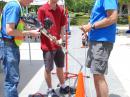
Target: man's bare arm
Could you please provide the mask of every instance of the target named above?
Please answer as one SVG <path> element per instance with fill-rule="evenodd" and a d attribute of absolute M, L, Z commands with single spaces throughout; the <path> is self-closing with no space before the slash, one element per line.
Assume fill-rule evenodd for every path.
<path fill-rule="evenodd" d="M 65 26 L 62 26 L 61 29 L 61 36 L 62 40 L 65 40 L 64 34 L 66 33 L 66 30 Z"/>
<path fill-rule="evenodd" d="M 13 36 L 23 36 L 29 34 L 34 35 L 38 35 L 39 34 L 38 30 L 30 30 L 24 31 L 20 31 L 16 29 L 15 28 L 15 24 L 13 23 L 9 23 L 11 24 L 6 24 L 6 30 L 8 35 Z"/>
<path fill-rule="evenodd" d="M 95 22 L 94 24 L 95 28 L 101 28 L 106 27 L 110 25 L 112 25 L 112 24 L 117 22 L 118 13 L 117 10 L 108 10 L 107 13 L 107 17 L 100 21 Z"/>
<path fill-rule="evenodd" d="M 93 24 L 88 23 L 87 25 L 83 25 L 80 29 L 85 33 L 89 32 L 92 28 L 92 25 L 94 25 L 95 30 L 97 28 L 101 28 L 106 27 L 110 25 L 112 25 L 112 24 L 117 22 L 118 13 L 117 10 L 108 10 L 107 13 L 107 17 L 100 21 L 98 21 Z"/>

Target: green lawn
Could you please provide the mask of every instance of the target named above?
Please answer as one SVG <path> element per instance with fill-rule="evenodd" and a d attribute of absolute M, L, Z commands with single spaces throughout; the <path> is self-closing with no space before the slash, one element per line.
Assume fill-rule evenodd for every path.
<path fill-rule="evenodd" d="M 89 19 L 89 16 L 84 14 L 85 13 L 80 13 L 82 12 L 78 13 L 71 13 L 70 16 L 71 23 L 69 24 L 74 25 L 80 25 L 88 23 Z"/>

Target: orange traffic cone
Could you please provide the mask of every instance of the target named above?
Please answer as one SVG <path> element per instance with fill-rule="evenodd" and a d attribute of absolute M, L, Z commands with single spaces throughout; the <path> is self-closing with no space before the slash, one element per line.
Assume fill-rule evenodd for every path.
<path fill-rule="evenodd" d="M 76 91 L 75 97 L 85 97 L 85 90 L 84 86 L 83 73 L 81 71 L 78 75 L 78 81 Z"/>

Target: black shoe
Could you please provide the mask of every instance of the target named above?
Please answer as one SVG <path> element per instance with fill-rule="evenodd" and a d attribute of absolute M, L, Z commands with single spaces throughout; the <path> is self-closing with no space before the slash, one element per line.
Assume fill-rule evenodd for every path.
<path fill-rule="evenodd" d="M 68 86 L 67 86 L 64 88 L 60 87 L 59 93 L 60 92 L 62 94 L 69 94 L 67 93 L 75 94 L 75 89 Z"/>
<path fill-rule="evenodd" d="M 71 32 L 69 32 L 68 35 L 71 35 Z"/>
<path fill-rule="evenodd" d="M 54 90 L 53 88 L 52 90 L 47 92 L 48 97 L 59 97 Z"/>

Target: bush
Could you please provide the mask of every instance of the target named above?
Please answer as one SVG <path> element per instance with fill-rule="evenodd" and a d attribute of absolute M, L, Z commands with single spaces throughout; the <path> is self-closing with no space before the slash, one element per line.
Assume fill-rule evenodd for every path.
<path fill-rule="evenodd" d="M 128 17 L 121 16 L 123 17 L 119 17 L 117 23 L 120 24 L 128 24 Z"/>
<path fill-rule="evenodd" d="M 79 15 L 80 14 L 73 16 L 75 17 L 71 17 L 70 21 L 71 20 L 70 24 L 73 25 L 78 25 L 87 24 L 89 20 L 89 16 L 87 15 L 81 14 Z"/>
<path fill-rule="evenodd" d="M 77 25 L 77 20 L 76 19 L 78 18 L 75 17 L 73 18 L 71 18 L 70 26 L 71 25 Z"/>
<path fill-rule="evenodd" d="M 75 13 L 75 17 L 86 15 L 85 14 L 81 12 L 79 13 Z"/>

